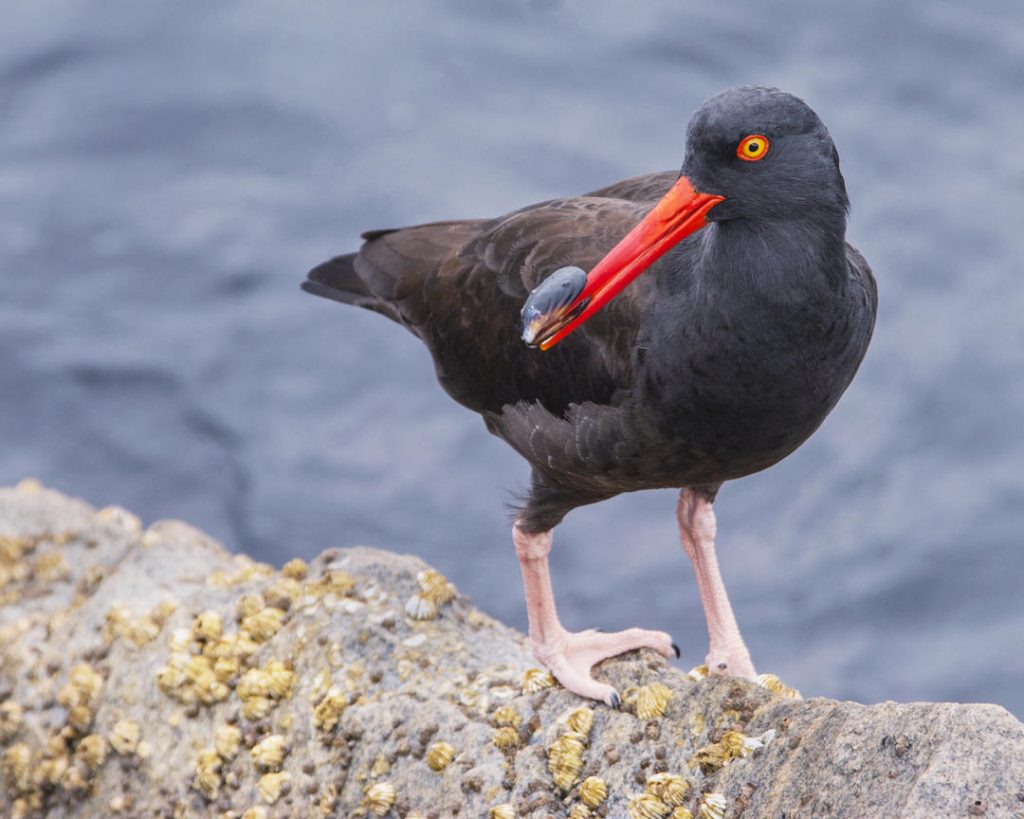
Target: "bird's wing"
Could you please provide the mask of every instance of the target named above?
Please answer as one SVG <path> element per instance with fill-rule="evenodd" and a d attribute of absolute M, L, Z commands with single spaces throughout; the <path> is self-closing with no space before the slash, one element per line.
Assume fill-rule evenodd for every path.
<path fill-rule="evenodd" d="M 444 222 L 365 234 L 366 241 L 355 257 L 339 257 L 348 267 L 334 278 L 345 283 L 344 299 L 393 317 L 421 338 L 432 353 L 440 382 L 456 400 L 481 413 L 498 413 L 508 404 L 536 401 L 558 416 L 572 404 L 584 402 L 607 403 L 631 383 L 632 353 L 641 312 L 652 289 L 642 276 L 609 305 L 558 346 L 547 352 L 527 348 L 520 339 L 520 310 L 530 290 L 558 268 L 573 264 L 589 270 L 637 223 L 675 179 L 671 173 L 633 179 L 585 196 L 552 200 L 491 220 Z"/>

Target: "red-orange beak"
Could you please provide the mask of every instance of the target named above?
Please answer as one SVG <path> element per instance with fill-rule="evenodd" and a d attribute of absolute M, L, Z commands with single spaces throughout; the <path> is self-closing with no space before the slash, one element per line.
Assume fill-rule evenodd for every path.
<path fill-rule="evenodd" d="M 578 268 L 562 269 L 567 272 L 576 271 L 578 278 L 574 287 L 571 275 L 561 277 L 555 273 L 531 293 L 523 309 L 523 338 L 529 344 L 547 350 L 562 340 L 612 299 L 642 272 L 682 239 L 705 226 L 707 213 L 725 198 L 721 196 L 696 192 L 687 176 L 681 176 L 668 192 L 653 208 L 585 277 Z M 576 298 L 566 299 L 567 292 Z"/>

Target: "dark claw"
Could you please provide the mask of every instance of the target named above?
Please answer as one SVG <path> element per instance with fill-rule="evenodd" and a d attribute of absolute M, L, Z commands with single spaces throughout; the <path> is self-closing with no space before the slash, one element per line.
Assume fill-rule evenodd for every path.
<path fill-rule="evenodd" d="M 621 706 L 621 702 L 619 694 L 616 692 L 612 692 L 611 697 L 610 706 L 616 710 L 619 710 Z"/>
<path fill-rule="evenodd" d="M 672 643 L 672 647 L 675 653 L 676 658 L 679 659 L 681 656 L 681 651 L 678 645 L 674 643 Z"/>

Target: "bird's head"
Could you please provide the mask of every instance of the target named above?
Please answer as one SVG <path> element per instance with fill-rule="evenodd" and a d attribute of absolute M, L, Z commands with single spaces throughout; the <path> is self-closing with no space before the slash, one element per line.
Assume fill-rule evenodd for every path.
<path fill-rule="evenodd" d="M 835 147 L 825 127 L 813 110 L 797 97 L 772 88 L 744 86 L 727 90 L 706 101 L 694 114 L 688 127 L 686 156 L 679 179 L 663 198 L 588 274 L 574 267 L 557 271 L 530 294 L 522 310 L 524 342 L 546 350 L 558 343 L 624 289 L 633 279 L 684 238 L 711 223 L 733 220 L 789 220 L 827 212 L 842 220 L 849 205 Z"/>

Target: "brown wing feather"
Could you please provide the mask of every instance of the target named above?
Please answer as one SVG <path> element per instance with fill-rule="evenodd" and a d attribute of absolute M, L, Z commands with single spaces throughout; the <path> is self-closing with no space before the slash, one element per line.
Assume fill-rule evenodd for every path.
<path fill-rule="evenodd" d="M 524 401 L 537 402 L 558 416 L 570 406 L 586 401 L 606 405 L 631 384 L 632 351 L 641 312 L 651 289 L 642 276 L 605 309 L 553 350 L 544 352 L 527 348 L 520 340 L 519 312 L 529 291 L 557 268 L 570 264 L 589 269 L 631 229 L 676 178 L 669 172 L 620 182 L 587 196 L 552 200 L 491 220 L 444 222 L 389 231 L 372 231 L 355 260 L 355 271 L 377 299 L 384 301 L 431 350 L 441 384 L 456 400 L 481 413 L 500 413 L 504 406 Z"/>

